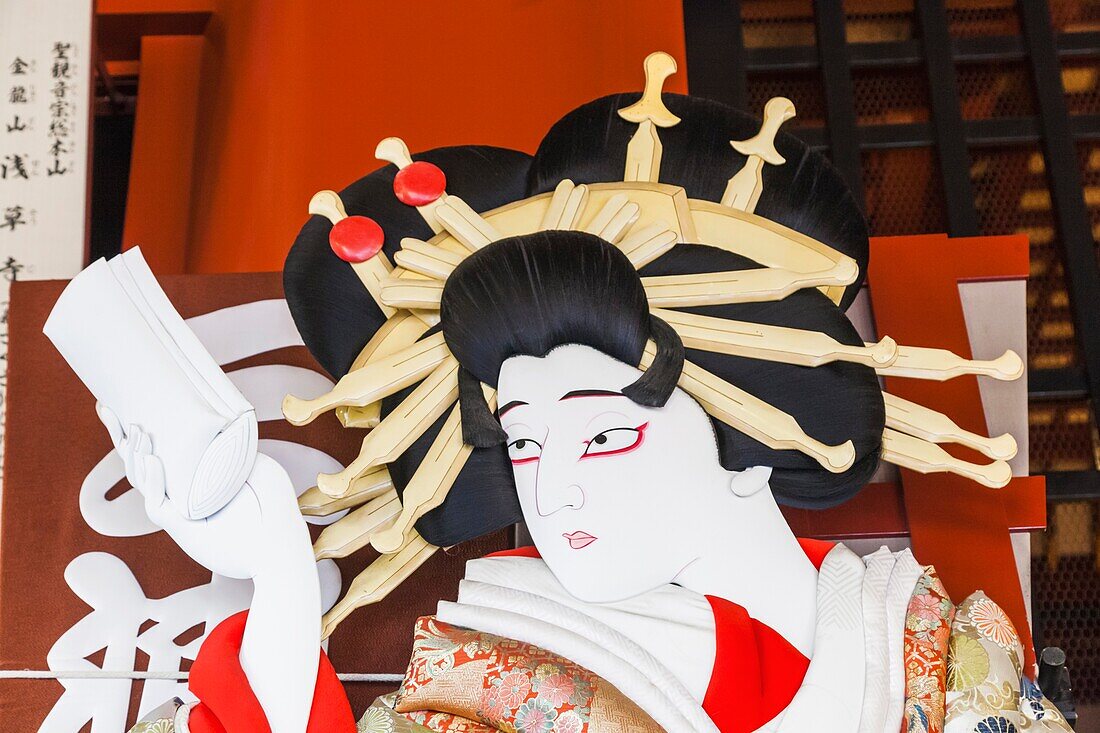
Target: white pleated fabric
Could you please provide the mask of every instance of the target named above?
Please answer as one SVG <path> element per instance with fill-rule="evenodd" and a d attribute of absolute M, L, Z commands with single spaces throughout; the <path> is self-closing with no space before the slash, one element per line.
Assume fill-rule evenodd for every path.
<path fill-rule="evenodd" d="M 862 590 L 862 603 L 865 645 L 866 672 L 861 721 L 858 729 L 859 733 L 883 733 L 889 702 L 890 687 L 889 650 L 887 627 L 886 597 L 890 577 L 896 561 L 895 555 L 884 546 L 875 552 L 863 558 L 866 569 Z"/>
<path fill-rule="evenodd" d="M 865 643 L 863 608 L 863 591 L 866 571 L 863 560 L 839 543 L 828 553 L 819 571 L 817 619 L 813 655 L 802 685 L 784 712 L 759 730 L 783 733 L 853 733 L 860 728 L 861 710 L 864 701 Z"/>
<path fill-rule="evenodd" d="M 704 700 L 713 672 L 716 649 L 714 614 L 709 602 L 704 595 L 671 584 L 623 601 L 595 604 L 581 602 L 565 590 L 542 559 L 527 557 L 497 557 L 468 561 L 465 573 L 465 579 L 527 592 L 554 601 L 599 621 L 630 639 L 649 653 L 675 676 L 700 704 Z"/>
<path fill-rule="evenodd" d="M 905 695 L 904 642 L 905 624 L 909 603 L 917 582 L 923 573 L 923 567 L 915 560 L 910 549 L 906 548 L 895 554 L 895 562 L 887 588 L 886 600 L 889 673 L 889 699 L 882 733 L 897 733 L 900 729 L 904 715 Z"/>

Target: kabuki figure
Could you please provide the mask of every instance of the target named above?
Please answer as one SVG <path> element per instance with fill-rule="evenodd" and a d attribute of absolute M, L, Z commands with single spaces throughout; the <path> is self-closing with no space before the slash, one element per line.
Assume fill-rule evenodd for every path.
<path fill-rule="evenodd" d="M 676 64 L 664 53 L 645 59 L 646 91 L 600 98 L 569 113 L 551 128 L 534 156 L 493 147 L 452 147 L 410 156 L 403 142 L 391 137 L 378 145 L 378 157 L 391 163 L 336 193 L 320 192 L 285 264 L 285 289 L 298 329 L 313 355 L 339 382 L 314 399 L 285 398 L 284 416 L 298 426 L 332 410 L 347 428 L 367 428 L 360 456 L 340 473 L 322 474 L 298 504 L 313 515 L 359 507 L 326 529 L 303 559 L 298 535 L 281 547 L 278 568 L 268 558 L 289 522 L 233 504 L 201 521 L 172 516 L 156 471 L 157 439 L 116 423 L 111 430 L 135 481 L 184 550 L 216 572 L 272 574 L 280 583 L 211 633 L 191 672 L 191 687 L 200 700 L 136 729 L 212 732 L 491 731 L 836 732 L 1070 730 L 1059 712 L 1026 678 L 1019 637 L 994 600 L 977 593 L 955 607 L 934 572 L 906 550 L 859 557 L 842 544 L 795 538 L 779 507 L 833 507 L 856 495 L 883 460 L 922 472 L 954 472 L 994 489 L 1007 483 L 1016 441 L 955 430 L 943 437 L 944 416 L 882 392 L 880 375 L 943 379 L 966 373 L 1013 380 L 1024 372 L 1017 354 L 977 362 L 937 349 L 862 340 L 846 316 L 868 264 L 868 227 L 851 193 L 825 157 L 779 129 L 796 112 L 788 99 L 771 99 L 761 121 L 717 103 L 660 91 Z M 383 598 L 436 551 L 523 521 L 535 545 L 469 562 L 457 599 L 446 599 L 414 628 L 414 651 L 402 686 L 355 716 L 318 643 L 355 609 Z M 380 554 L 328 614 L 280 613 L 288 595 L 317 598 L 314 557 L 346 556 L 370 543 Z M 281 487 L 275 462 L 264 460 L 247 484 L 261 506 Z M 983 452 L 984 463 L 963 462 L 936 445 L 949 440 Z"/>

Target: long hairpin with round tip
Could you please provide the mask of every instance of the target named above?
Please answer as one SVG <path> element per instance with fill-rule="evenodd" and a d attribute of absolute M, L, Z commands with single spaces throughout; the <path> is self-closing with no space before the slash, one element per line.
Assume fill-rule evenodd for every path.
<path fill-rule="evenodd" d="M 413 530 L 397 552 L 377 558 L 353 580 L 347 592 L 322 619 L 322 639 L 327 639 L 341 622 L 356 609 L 382 600 L 430 558 L 439 548 L 430 544 Z"/>
<path fill-rule="evenodd" d="M 395 393 L 419 381 L 445 361 L 450 355 L 442 333 L 436 333 L 377 360 L 368 362 L 365 366 L 342 377 L 330 392 L 313 399 L 304 399 L 289 395 L 284 398 L 282 411 L 287 421 L 296 426 L 308 424 L 322 413 L 344 405 L 362 406 Z"/>
<path fill-rule="evenodd" d="M 668 308 L 773 301 L 781 299 L 797 290 L 833 286 L 848 286 L 858 278 L 858 268 L 853 260 L 843 258 L 828 269 L 814 272 L 796 272 L 779 268 L 761 268 L 698 274 L 643 277 L 642 282 L 651 305 Z"/>
<path fill-rule="evenodd" d="M 944 349 L 907 346 L 899 346 L 898 357 L 891 365 L 876 369 L 881 376 L 904 377 L 926 380 L 942 381 L 965 375 L 987 376 L 1002 381 L 1013 381 L 1021 377 L 1024 371 L 1024 364 L 1019 355 L 1010 350 L 993 360 L 977 360 L 967 359 Z"/>
<path fill-rule="evenodd" d="M 369 361 L 379 359 L 415 343 L 428 329 L 428 324 L 423 318 L 400 310 L 397 315 L 388 319 L 371 338 L 350 366 L 349 373 L 366 366 Z M 381 401 L 375 401 L 363 406 L 345 405 L 335 408 L 336 416 L 344 427 L 369 428 L 376 427 L 380 420 Z"/>
<path fill-rule="evenodd" d="M 322 493 L 332 497 L 344 496 L 351 488 L 355 480 L 372 468 L 394 461 L 458 399 L 458 361 L 449 356 L 437 367 L 374 429 L 364 437 L 359 455 L 343 470 L 334 474 L 319 474 L 318 487 Z"/>
<path fill-rule="evenodd" d="M 402 505 L 395 490 L 391 490 L 366 503 L 339 521 L 330 525 L 323 530 L 314 545 L 316 560 L 343 558 L 366 546 L 377 533 L 389 527 L 400 513 Z"/>
<path fill-rule="evenodd" d="M 387 467 L 379 466 L 357 478 L 344 496 L 335 498 L 326 495 L 315 486 L 304 492 L 298 499 L 299 509 L 304 516 L 326 517 L 344 510 L 354 508 L 371 500 L 393 489 L 393 483 Z"/>
<path fill-rule="evenodd" d="M 932 443 L 954 443 L 973 449 L 992 459 L 1004 461 L 1012 459 L 1017 454 L 1018 446 L 1012 435 L 1006 433 L 996 437 L 987 437 L 962 429 L 946 415 L 891 394 L 883 393 L 886 410 L 886 426 L 896 431 L 910 435 Z"/>
<path fill-rule="evenodd" d="M 372 546 L 381 553 L 394 553 L 401 547 L 416 521 L 423 515 L 442 504 L 473 449 L 462 441 L 461 410 L 456 406 L 451 413 L 403 492 L 401 513 L 392 526 L 371 539 Z M 490 410 L 495 409 L 496 391 L 483 386 L 486 400 Z"/>
<path fill-rule="evenodd" d="M 678 385 L 696 399 L 708 413 L 729 425 L 772 448 L 780 450 L 789 449 L 797 450 L 813 458 L 826 470 L 836 473 L 844 472 L 853 465 L 855 458 L 854 444 L 850 441 L 834 446 L 825 444 L 807 435 L 792 416 L 686 360 Z M 641 366 L 648 367 L 657 352 L 651 341 L 646 347 Z"/>
<path fill-rule="evenodd" d="M 875 344 L 860 347 L 844 344 L 821 332 L 722 319 L 678 311 L 653 308 L 651 312 L 668 323 L 677 331 L 686 347 L 731 355 L 812 367 L 836 361 L 845 361 L 862 364 L 873 368 L 888 366 L 897 358 L 898 344 L 887 336 Z"/>
<path fill-rule="evenodd" d="M 884 430 L 882 444 L 882 458 L 887 462 L 923 473 L 949 472 L 964 476 L 990 488 L 1000 488 L 1008 484 L 1012 477 L 1011 467 L 1005 460 L 996 460 L 988 464 L 980 464 L 968 462 L 951 455 L 936 443 L 887 428 Z"/>

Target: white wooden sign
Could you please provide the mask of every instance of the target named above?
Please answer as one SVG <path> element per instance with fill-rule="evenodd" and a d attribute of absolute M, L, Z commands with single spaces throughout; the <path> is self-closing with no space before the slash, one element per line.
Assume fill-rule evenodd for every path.
<path fill-rule="evenodd" d="M 3 0 L 0 4 L 0 381 L 0 400 L 6 387 L 7 317 L 9 283 L 16 279 L 68 278 L 78 273 L 84 264 L 86 245 L 89 134 L 92 79 L 91 34 L 93 9 L 91 0 Z"/>

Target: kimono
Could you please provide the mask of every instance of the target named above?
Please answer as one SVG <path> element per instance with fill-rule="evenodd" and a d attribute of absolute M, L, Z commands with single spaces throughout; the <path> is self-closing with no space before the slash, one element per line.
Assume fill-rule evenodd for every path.
<path fill-rule="evenodd" d="M 414 630 L 414 649 L 404 681 L 398 691 L 377 699 L 358 722 L 323 651 L 308 733 L 488 733 L 492 731 L 538 731 L 542 733 L 711 733 L 833 731 L 840 733 L 950 733 L 975 730 L 986 718 L 1012 720 L 1016 730 L 1070 731 L 1063 718 L 1021 672 L 1019 641 L 1006 616 L 985 595 L 968 597 L 957 613 L 932 568 L 919 565 L 907 549 L 895 554 L 884 548 L 861 559 L 841 544 L 800 539 L 804 552 L 818 570 L 818 591 L 813 650 L 810 659 L 736 603 L 669 585 L 621 602 L 591 605 L 575 599 L 561 586 L 532 547 L 469 561 L 456 601 L 440 601 L 435 615 L 419 619 Z M 270 729 L 237 659 L 246 616 L 240 613 L 219 625 L 204 644 L 191 672 L 190 687 L 201 702 L 193 706 L 170 705 L 133 730 L 163 733 L 266 733 Z M 993 660 L 991 649 L 974 650 L 986 642 L 1010 657 L 991 666 L 1002 675 L 991 682 L 970 671 L 980 653 Z M 1002 709 L 985 711 L 990 683 L 1003 693 Z"/>

